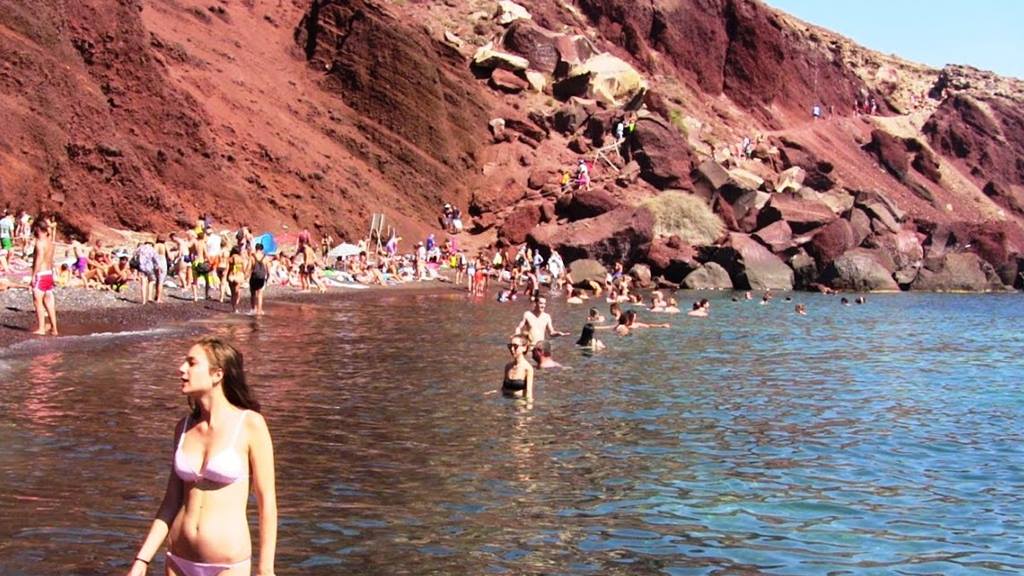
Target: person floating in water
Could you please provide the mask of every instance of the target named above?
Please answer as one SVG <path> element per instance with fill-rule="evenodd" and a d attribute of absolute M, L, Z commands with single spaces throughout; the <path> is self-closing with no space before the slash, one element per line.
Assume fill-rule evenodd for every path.
<path fill-rule="evenodd" d="M 516 335 L 511 338 L 507 346 L 512 359 L 505 365 L 501 390 L 504 395 L 512 397 L 523 397 L 529 400 L 533 398 L 533 388 L 534 370 L 525 357 L 528 347 L 528 342 L 524 336 Z"/>
<path fill-rule="evenodd" d="M 687 314 L 688 316 L 695 317 L 708 317 L 710 310 L 710 302 L 706 299 L 702 299 L 698 302 L 694 302 L 691 310 Z"/>
<path fill-rule="evenodd" d="M 799 303 L 795 305 L 795 310 L 794 310 L 797 315 L 805 315 L 807 314 L 805 305 L 801 303 Z"/>
<path fill-rule="evenodd" d="M 192 346 L 180 368 L 181 392 L 188 397 L 192 411 L 178 423 L 175 430 L 175 450 L 165 493 L 156 517 L 126 576 L 143 576 L 164 540 L 170 541 L 166 557 L 166 574 L 176 576 L 238 576 L 250 574 L 252 561 L 251 543 L 246 513 L 250 487 L 255 492 L 259 515 L 259 537 L 258 576 L 273 575 L 277 533 L 277 508 L 272 440 L 258 403 L 246 383 L 242 354 L 232 346 L 217 339 L 207 337 Z"/>
<path fill-rule="evenodd" d="M 665 323 L 656 324 L 650 323 L 646 323 L 638 321 L 636 312 L 632 310 L 627 310 L 619 318 L 619 323 L 615 330 L 618 335 L 623 336 L 631 334 L 635 328 L 668 328 L 672 325 Z"/>

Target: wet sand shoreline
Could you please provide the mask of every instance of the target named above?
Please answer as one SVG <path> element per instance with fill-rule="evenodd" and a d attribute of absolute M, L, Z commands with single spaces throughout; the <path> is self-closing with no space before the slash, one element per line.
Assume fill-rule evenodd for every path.
<path fill-rule="evenodd" d="M 71 288 L 57 290 L 56 299 L 60 336 L 81 336 L 94 334 L 139 331 L 193 320 L 233 315 L 229 300 L 221 303 L 216 299 L 193 302 L 190 296 L 176 288 L 167 289 L 164 303 L 141 305 L 138 285 L 131 285 L 128 289 L 120 293 Z M 274 314 L 273 303 L 278 302 L 313 302 L 347 296 L 404 293 L 454 292 L 459 289 L 448 281 L 428 281 L 390 286 L 368 286 L 362 289 L 342 288 L 328 288 L 326 293 L 302 292 L 290 287 L 271 286 L 263 297 L 268 314 Z M 0 351 L 27 340 L 42 340 L 59 341 L 59 337 L 35 335 L 36 319 L 30 290 L 12 289 L 0 293 Z M 242 299 L 242 309 L 247 311 L 249 306 L 248 291 Z"/>

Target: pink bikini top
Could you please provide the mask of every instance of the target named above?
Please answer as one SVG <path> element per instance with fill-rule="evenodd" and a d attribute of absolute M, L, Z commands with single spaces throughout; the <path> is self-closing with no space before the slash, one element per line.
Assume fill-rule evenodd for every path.
<path fill-rule="evenodd" d="M 189 483 L 195 483 L 204 480 L 219 484 L 230 484 L 238 481 L 248 476 L 248 471 L 238 453 L 232 448 L 236 441 L 247 411 L 243 411 L 239 418 L 233 435 L 229 444 L 219 454 L 209 457 L 204 468 L 198 471 L 189 463 L 186 455 L 182 449 L 184 437 L 188 429 L 189 420 L 187 415 L 174 458 L 174 469 L 178 477 L 183 481 Z"/>

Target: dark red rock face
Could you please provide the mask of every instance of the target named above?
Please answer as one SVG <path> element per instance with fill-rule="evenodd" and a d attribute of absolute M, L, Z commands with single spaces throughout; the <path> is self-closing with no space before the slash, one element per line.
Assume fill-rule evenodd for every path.
<path fill-rule="evenodd" d="M 766 110 L 772 104 L 792 112 L 808 114 L 815 101 L 847 110 L 853 106 L 855 94 L 863 85 L 847 68 L 836 66 L 821 52 L 794 40 L 768 8 L 752 0 L 692 0 L 641 2 L 633 0 L 581 0 L 579 4 L 585 14 L 609 40 L 621 46 L 648 70 L 654 71 L 658 66 L 652 53 L 659 52 L 663 61 L 706 94 L 725 94 L 768 124 L 777 122 Z"/>
<path fill-rule="evenodd" d="M 326 81 L 329 88 L 336 88 L 347 105 L 364 114 L 367 120 L 402 136 L 403 142 L 392 142 L 396 158 L 408 158 L 412 163 L 432 161 L 458 170 L 484 139 L 482 130 L 488 119 L 480 97 L 460 56 L 448 52 L 423 33 L 404 27 L 373 3 L 362 0 L 320 0 L 296 27 L 295 39 L 313 68 L 330 71 Z M 434 182 L 423 182 L 424 185 L 439 185 L 451 174 L 438 174 Z M 369 135 L 385 135 L 384 131 L 371 130 Z"/>
<path fill-rule="evenodd" d="M 991 115 L 973 98 L 965 95 L 957 95 L 945 100 L 926 123 L 923 129 L 933 147 L 943 155 L 959 159 L 965 162 L 972 175 L 983 181 L 992 181 L 1002 184 L 1024 185 L 1024 110 L 999 97 L 993 97 L 985 101 Z"/>

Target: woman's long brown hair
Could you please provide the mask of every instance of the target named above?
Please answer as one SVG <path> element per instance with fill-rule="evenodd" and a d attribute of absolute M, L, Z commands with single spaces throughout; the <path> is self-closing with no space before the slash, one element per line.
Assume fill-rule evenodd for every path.
<path fill-rule="evenodd" d="M 243 355 L 233 346 L 217 338 L 207 337 L 200 340 L 196 343 L 202 347 L 207 356 L 211 370 L 221 369 L 224 375 L 222 384 L 226 398 L 232 404 L 240 408 L 260 412 L 260 405 L 247 384 L 244 371 Z M 199 418 L 199 405 L 194 405 L 193 410 L 193 417 Z"/>

